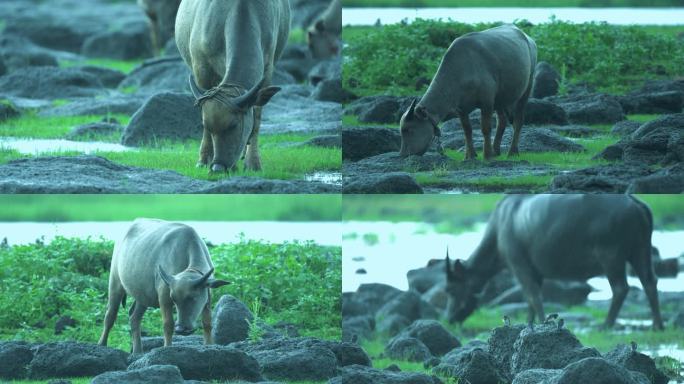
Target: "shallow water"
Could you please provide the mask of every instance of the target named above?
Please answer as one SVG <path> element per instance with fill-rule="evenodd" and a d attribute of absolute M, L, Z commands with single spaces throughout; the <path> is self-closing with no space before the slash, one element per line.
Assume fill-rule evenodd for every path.
<path fill-rule="evenodd" d="M 405 19 L 411 22 L 417 18 L 428 19 L 450 19 L 457 21 L 469 23 L 492 22 L 512 22 L 525 19 L 535 24 L 548 22 L 553 15 L 559 20 L 581 23 L 595 21 L 623 25 L 679 25 L 684 24 L 684 8 L 512 8 L 500 8 L 423 8 L 419 9 L 401 8 L 343 8 L 343 25 L 374 25 L 379 19 L 382 24 L 391 24 L 400 22 Z"/>
<path fill-rule="evenodd" d="M 341 239 L 339 235 L 342 224 L 334 222 L 285 222 L 263 221 L 238 222 L 200 221 L 181 221 L 194 228 L 202 238 L 214 244 L 237 242 L 241 232 L 246 240 L 262 240 L 273 243 L 281 243 L 287 241 L 313 241 L 317 244 L 331 246 L 341 246 Z M 25 222 L 0 222 L 0 239 L 5 237 L 10 245 L 31 243 L 42 236 L 47 243 L 56 236 L 84 238 L 90 237 L 117 240 L 123 236 L 132 222 L 65 222 L 47 223 Z"/>
<path fill-rule="evenodd" d="M 305 178 L 306 181 L 313 181 L 320 182 L 326 184 L 338 186 L 342 186 L 342 172 L 314 172 L 316 173 L 306 175 Z"/>
<path fill-rule="evenodd" d="M 406 274 L 409 270 L 425 266 L 430 259 L 444 258 L 447 245 L 451 258 L 467 259 L 476 248 L 483 236 L 486 223 L 478 223 L 473 230 L 456 235 L 436 233 L 433 225 L 414 222 L 393 223 L 387 222 L 343 222 L 343 292 L 355 291 L 361 283 L 384 283 L 403 290 L 409 289 Z M 684 231 L 655 231 L 652 237 L 654 245 L 658 248 L 663 259 L 677 257 L 684 252 Z M 606 300 L 612 297 L 607 278 L 593 278 L 588 281 L 596 290 L 589 295 L 589 300 Z M 658 284 L 659 291 L 682 291 L 684 286 L 684 273 L 680 273 L 677 279 L 660 278 Z M 641 288 L 638 278 L 628 277 L 628 284 Z M 362 275 L 354 273 L 361 267 L 368 273 Z M 368 236 L 372 241 L 364 240 L 364 234 L 373 234 L 378 236 Z"/>
<path fill-rule="evenodd" d="M 90 142 L 72 141 L 60 139 L 21 139 L 6 137 L 0 139 L 0 148 L 15 150 L 22 154 L 37 155 L 52 152 L 61 152 L 65 151 L 78 152 L 88 154 L 99 151 L 118 152 L 131 151 L 136 149 L 118 144 L 101 142 Z"/>

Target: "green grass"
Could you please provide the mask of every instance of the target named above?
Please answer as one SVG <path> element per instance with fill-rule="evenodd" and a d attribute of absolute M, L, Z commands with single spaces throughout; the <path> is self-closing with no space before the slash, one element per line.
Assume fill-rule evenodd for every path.
<path fill-rule="evenodd" d="M 345 0 L 344 7 L 458 7 L 635 7 L 682 6 L 682 2 L 678 0 L 657 0 L 653 1 L 635 0 L 601 0 L 597 1 L 593 0 L 516 0 L 512 1 L 508 0 Z"/>
<path fill-rule="evenodd" d="M 48 244 L 39 242 L 27 245 L 0 248 L 0 291 L 4 292 L 0 299 L 0 339 L 39 341 L 75 340 L 85 342 L 98 342 L 107 294 L 107 282 L 113 243 L 107 240 L 57 238 Z M 213 291 L 214 303 L 224 294 L 231 294 L 246 303 L 261 300 L 261 317 L 269 324 L 285 321 L 296 324 L 303 335 L 331 339 L 340 338 L 341 247 L 322 247 L 313 243 L 295 243 L 274 244 L 244 239 L 234 243 L 214 246 L 210 249 L 217 277 L 233 283 Z M 120 310 L 109 340 L 109 346 L 127 351 L 130 347 L 126 310 Z M 161 319 L 158 308 L 146 311 L 142 328 L 153 337 L 162 335 Z M 68 328 L 60 335 L 54 335 L 55 321 L 62 316 L 69 316 L 77 321 L 76 327 Z"/>
<path fill-rule="evenodd" d="M 83 116 L 65 116 L 45 117 L 37 115 L 35 112 L 29 112 L 17 118 L 6 120 L 0 124 L 0 137 L 30 138 L 43 139 L 57 139 L 62 138 L 75 127 L 82 125 L 99 121 L 104 117 L 112 117 L 116 119 L 123 125 L 127 125 L 130 119 L 129 115 L 119 114 L 112 114 L 108 116 L 97 115 Z M 56 104 L 62 105 L 62 101 Z"/>
<path fill-rule="evenodd" d="M 140 65 L 143 61 L 142 59 L 136 60 L 125 60 L 105 59 L 101 59 L 87 59 L 83 61 L 76 61 L 62 60 L 58 63 L 61 67 L 90 66 L 102 67 L 114 70 L 120 71 L 126 74 L 130 73 L 133 69 Z"/>
<path fill-rule="evenodd" d="M 255 176 L 274 179 L 294 179 L 315 171 L 338 171 L 341 167 L 341 149 L 308 146 L 289 146 L 284 144 L 303 142 L 315 136 L 311 134 L 279 134 L 277 135 L 261 135 L 260 140 L 260 147 L 263 170 L 259 172 L 244 171 L 241 163 L 235 175 L 242 176 Z M 216 179 L 227 177 L 227 175 L 210 175 L 206 168 L 195 167 L 200 144 L 196 139 L 185 142 L 159 142 L 154 145 L 141 148 L 135 151 L 121 152 L 110 152 L 102 151 L 95 154 L 122 164 L 147 168 L 172 170 L 187 176 L 200 179 Z M 73 127 L 102 120 L 102 116 L 48 117 L 39 116 L 34 112 L 30 112 L 23 116 L 0 123 L 0 137 L 34 138 L 39 139 L 62 139 Z M 13 151 L 0 150 L 0 164 L 18 158 L 17 153 Z M 120 134 L 91 137 L 86 139 L 110 142 L 119 142 Z M 108 116 L 116 119 L 124 126 L 128 124 L 130 117 L 122 114 L 113 114 Z M 77 153 L 59 152 L 52 152 L 48 155 L 77 155 Z"/>
<path fill-rule="evenodd" d="M 107 221 L 128 221 L 140 217 L 154 217 L 167 220 L 194 220 L 200 219 L 208 221 L 338 221 L 341 216 L 341 195 L 236 195 L 231 195 L 50 195 L 0 195 L 0 221 L 9 222 L 29 221 L 34 222 Z"/>

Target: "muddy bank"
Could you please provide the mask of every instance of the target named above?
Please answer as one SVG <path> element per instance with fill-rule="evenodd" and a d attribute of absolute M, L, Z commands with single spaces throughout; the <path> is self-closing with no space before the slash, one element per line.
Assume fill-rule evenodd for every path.
<path fill-rule="evenodd" d="M 341 187 L 314 181 L 288 180 L 274 180 L 251 177 L 231 177 L 216 182 L 193 179 L 168 170 L 158 170 L 121 165 L 97 156 L 82 155 L 70 157 L 43 157 L 15 160 L 0 166 L 0 192 L 5 193 L 178 193 L 328 193 L 338 193 Z"/>

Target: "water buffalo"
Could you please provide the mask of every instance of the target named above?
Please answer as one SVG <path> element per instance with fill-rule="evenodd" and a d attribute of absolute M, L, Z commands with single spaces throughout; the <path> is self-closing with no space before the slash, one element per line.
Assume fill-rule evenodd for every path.
<path fill-rule="evenodd" d="M 147 16 L 149 22 L 152 45 L 155 54 L 158 55 L 165 44 L 169 40 L 174 37 L 174 29 L 176 16 L 181 0 L 137 0 L 139 6 L 143 9 Z"/>
<path fill-rule="evenodd" d="M 280 56 L 289 36 L 290 20 L 290 8 L 288 0 L 182 0 L 176 21 L 176 42 L 182 57 L 191 70 L 190 87 L 202 110 L 204 132 L 199 157 L 198 166 L 210 165 L 213 172 L 221 172 L 235 169 L 238 160 L 244 153 L 246 170 L 260 170 L 261 166 L 258 148 L 258 139 L 262 108 L 281 88 L 270 86 L 275 64 Z"/>
<path fill-rule="evenodd" d="M 401 144 L 400 156 L 424 155 L 432 141 L 440 136 L 439 123 L 459 116 L 466 139 L 465 160 L 475 159 L 477 155 L 473 145 L 469 114 L 478 107 L 481 111 L 481 127 L 484 138 L 484 157 L 488 159 L 500 154 L 501 141 L 508 119 L 512 118 L 514 133 L 508 156 L 517 154 L 519 137 L 524 118 L 524 109 L 530 94 L 537 57 L 536 43 L 516 26 L 506 25 L 479 32 L 473 32 L 457 38 L 448 49 L 426 93 L 419 102 L 414 101 L 402 117 L 400 122 Z M 497 112 L 497 128 L 493 148 L 490 136 L 492 113 Z"/>
<path fill-rule="evenodd" d="M 160 307 L 163 322 L 164 346 L 171 345 L 173 332 L 183 335 L 191 334 L 195 328 L 194 324 L 201 311 L 205 344 L 211 344 L 211 297 L 209 289 L 219 287 L 230 283 L 212 278 L 214 269 L 208 249 L 197 233 L 189 226 L 182 224 L 150 219 L 137 219 L 128 230 L 123 239 L 115 244 L 110 270 L 108 303 L 104 323 L 104 329 L 99 341 L 99 345 L 106 345 L 109 333 L 116 319 L 119 305 L 123 306 L 127 295 L 135 299 L 129 311 L 133 353 L 142 353 L 142 349 L 140 324 L 147 307 Z M 175 304 L 178 318 L 174 329 L 173 310 Z"/>
<path fill-rule="evenodd" d="M 315 21 L 313 25 L 307 30 L 307 40 L 309 48 L 314 58 L 323 59 L 333 57 L 339 54 L 340 50 L 340 41 L 342 30 L 342 7 L 341 0 L 333 0 L 323 15 Z"/>
<path fill-rule="evenodd" d="M 648 206 L 630 195 L 509 195 L 498 203 L 489 220 L 483 239 L 472 255 L 464 262 L 457 260 L 451 265 L 447 254 L 446 272 L 448 301 L 447 316 L 450 322 L 463 321 L 477 307 L 477 296 L 487 281 L 503 268 L 509 268 L 515 276 L 529 304 L 529 321 L 533 321 L 536 314 L 539 321 L 545 321 L 540 288 L 544 278 L 579 280 L 604 275 L 608 278 L 613 295 L 609 311 L 604 326 L 612 328 L 629 289 L 626 276 L 626 265 L 630 264 L 641 281 L 650 305 L 655 329 L 663 329 L 657 294 L 657 279 L 654 273 L 651 258 L 652 216 Z"/>

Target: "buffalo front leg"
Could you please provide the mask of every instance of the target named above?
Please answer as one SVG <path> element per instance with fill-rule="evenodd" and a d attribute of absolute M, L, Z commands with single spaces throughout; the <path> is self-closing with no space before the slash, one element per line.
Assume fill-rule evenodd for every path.
<path fill-rule="evenodd" d="M 212 136 L 211 135 L 206 128 L 203 131 L 203 136 L 200 148 L 199 158 L 197 163 L 197 167 L 201 167 L 208 166 L 212 160 L 214 155 L 213 146 Z"/>
<path fill-rule="evenodd" d="M 174 329 L 173 308 L 173 304 L 169 297 L 166 298 L 160 301 L 160 307 L 163 325 L 164 341 L 164 346 L 171 346 Z"/>
<path fill-rule="evenodd" d="M 473 160 L 477 158 L 476 152 L 474 148 L 472 137 L 472 127 L 470 123 L 469 116 L 464 114 L 459 116 L 464 133 L 466 144 L 465 160 Z"/>
<path fill-rule="evenodd" d="M 262 107 L 254 107 L 254 124 L 252 132 L 249 139 L 249 143 L 247 147 L 245 158 L 245 169 L 248 170 L 257 171 L 261 170 L 261 165 L 258 144 L 258 139 L 261 121 L 262 111 Z"/>
<path fill-rule="evenodd" d="M 141 322 L 144 314 L 147 308 L 139 304 L 138 304 L 136 300 L 132 306 L 129 316 L 129 320 L 132 343 L 132 353 L 135 354 L 143 353 L 141 338 Z"/>
<path fill-rule="evenodd" d="M 501 144 L 503 136 L 507 123 L 507 119 L 506 115 L 504 111 L 497 111 L 497 128 L 494 141 L 493 147 L 493 151 L 495 156 L 499 156 L 501 153 Z"/>
<path fill-rule="evenodd" d="M 206 304 L 203 309 L 202 313 L 202 317 L 203 333 L 205 345 L 213 344 L 212 332 L 212 328 L 211 301 L 211 293 L 210 293 Z"/>
<path fill-rule="evenodd" d="M 492 110 L 486 110 L 482 109 L 481 112 L 481 129 L 484 139 L 484 149 L 483 147 L 484 158 L 487 160 L 492 158 L 494 153 L 493 154 L 491 139 L 491 134 Z"/>

